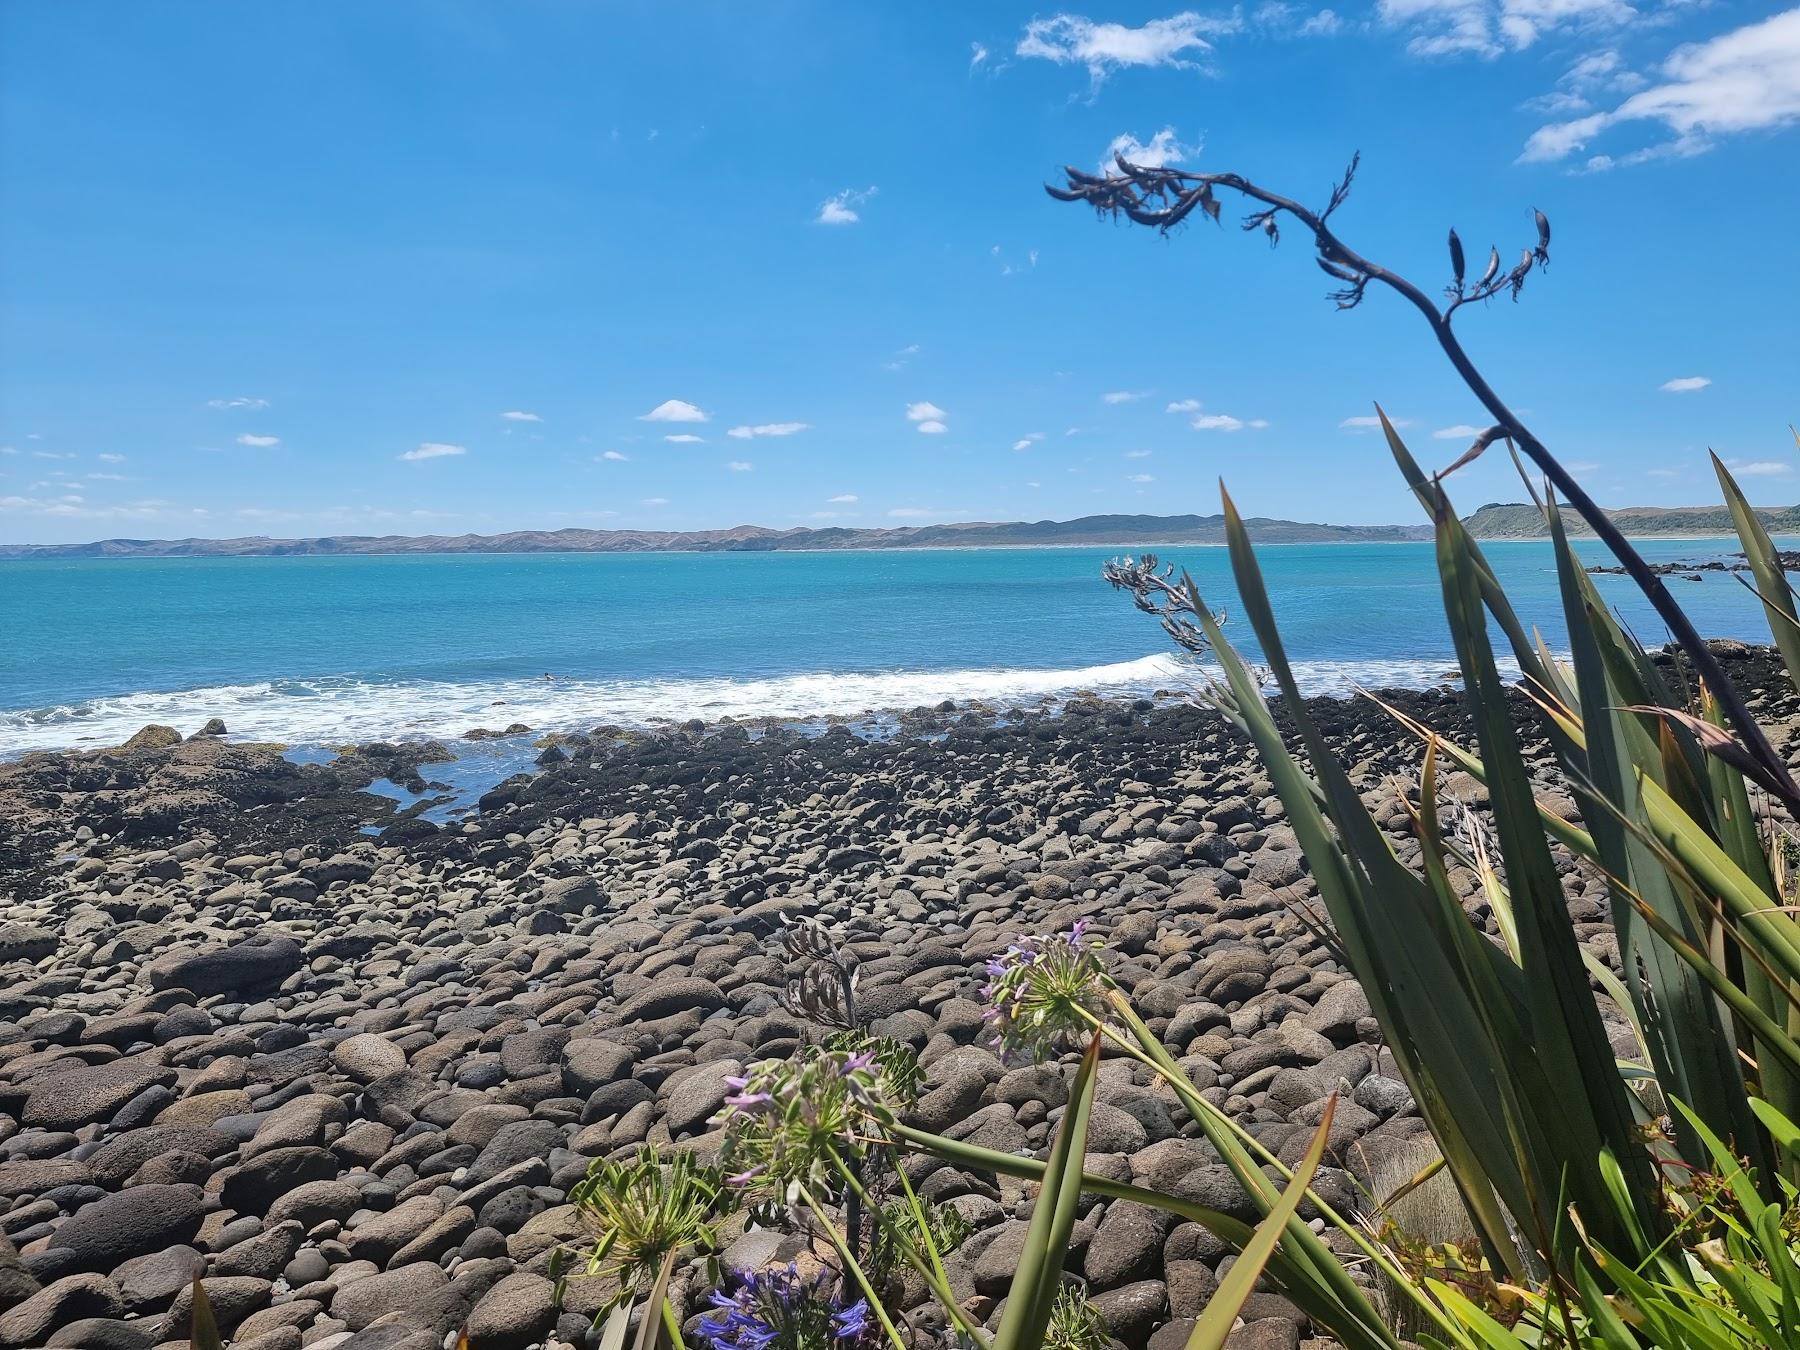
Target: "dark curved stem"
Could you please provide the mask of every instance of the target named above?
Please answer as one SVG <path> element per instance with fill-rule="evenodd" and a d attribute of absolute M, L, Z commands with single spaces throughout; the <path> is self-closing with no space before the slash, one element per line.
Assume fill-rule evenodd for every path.
<path fill-rule="evenodd" d="M 1792 807 L 1800 807 L 1800 788 L 1711 650 L 1667 588 L 1605 512 L 1489 385 L 1457 339 L 1450 319 L 1458 307 L 1472 299 L 1487 299 L 1508 285 L 1506 277 L 1479 285 L 1469 294 L 1458 283 L 1449 310 L 1443 310 L 1418 286 L 1347 247 L 1329 227 L 1327 218 L 1345 198 L 1356 166 L 1354 161 L 1323 212 L 1316 212 L 1233 173 L 1195 174 L 1166 169 L 1144 169 L 1119 160 L 1120 175 L 1100 179 L 1070 170 L 1071 191 L 1050 190 L 1060 200 L 1082 200 L 1104 212 L 1122 212 L 1135 221 L 1165 231 L 1188 215 L 1196 203 L 1209 204 L 1212 187 L 1228 188 L 1267 207 L 1249 218 L 1245 228 L 1258 228 L 1279 212 L 1290 215 L 1311 231 L 1319 258 L 1333 274 L 1352 282 L 1351 290 L 1340 294 L 1340 307 L 1354 306 L 1368 281 L 1380 281 L 1414 306 L 1422 314 L 1451 364 L 1497 425 L 1537 466 L 1610 551 L 1648 599 L 1742 738 L 1761 771 L 1757 781 Z M 1166 200 L 1174 194 L 1177 204 L 1162 210 L 1146 211 L 1143 204 L 1153 196 Z"/>

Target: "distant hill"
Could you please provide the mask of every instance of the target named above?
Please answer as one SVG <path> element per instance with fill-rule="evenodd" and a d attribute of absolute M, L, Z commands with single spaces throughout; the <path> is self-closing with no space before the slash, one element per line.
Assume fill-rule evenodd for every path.
<path fill-rule="evenodd" d="M 300 539 L 275 539 L 259 536 L 224 539 L 114 539 L 67 545 L 0 545 L 0 559 L 179 558 L 266 556 L 338 556 L 455 553 L 624 552 L 741 552 L 1074 546 L 1136 548 L 1218 545 L 1224 543 L 1223 516 L 1217 515 L 1093 515 L 1068 521 L 976 522 L 893 528 L 774 528 L 747 526 L 705 531 L 594 530 L 517 531 L 491 535 L 345 535 Z M 1386 542 L 1429 539 L 1429 525 L 1348 526 L 1255 517 L 1245 521 L 1257 543 Z M 1630 535 L 1731 534 L 1730 518 L 1723 507 L 1627 508 L 1609 513 Z M 1492 502 L 1466 519 L 1474 536 L 1491 539 L 1544 537 L 1548 533 L 1535 506 Z M 1759 512 L 1772 533 L 1800 534 L 1800 507 L 1763 509 Z"/>
<path fill-rule="evenodd" d="M 1609 510 L 1608 515 L 1627 536 L 1735 535 L 1728 510 L 1723 505 L 1714 507 L 1687 507 L 1671 508 L 1637 507 Z M 1539 509 L 1528 503 L 1487 503 L 1464 521 L 1474 537 L 1491 539 L 1548 537 L 1548 529 Z M 1800 534 L 1800 506 L 1776 508 L 1758 508 L 1757 513 L 1771 534 Z M 1591 530 L 1565 510 L 1565 521 L 1572 535 L 1591 536 Z"/>
<path fill-rule="evenodd" d="M 115 539 L 68 545 L 0 545 L 0 559 L 147 558 L 448 553 L 627 552 L 725 552 L 1072 546 L 1214 545 L 1224 543 L 1223 516 L 1096 515 L 1069 521 L 978 522 L 895 528 L 795 528 L 783 530 L 752 526 L 706 531 L 587 530 L 519 531 L 493 535 L 339 536 L 305 539 L 242 538 L 161 540 Z M 1429 537 L 1426 526 L 1343 526 L 1254 518 L 1247 521 L 1259 542 L 1397 541 Z"/>

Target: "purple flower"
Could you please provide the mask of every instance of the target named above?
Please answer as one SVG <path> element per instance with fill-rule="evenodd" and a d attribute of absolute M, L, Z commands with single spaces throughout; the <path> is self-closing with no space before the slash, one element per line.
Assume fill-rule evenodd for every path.
<path fill-rule="evenodd" d="M 831 1350 L 832 1345 L 853 1343 L 866 1335 L 869 1307 L 865 1299 L 843 1304 L 840 1277 L 826 1270 L 809 1279 L 801 1277 L 795 1265 L 756 1272 L 735 1272 L 729 1292 L 717 1289 L 709 1294 L 708 1302 L 723 1315 L 702 1317 L 698 1328 L 712 1350 Z"/>

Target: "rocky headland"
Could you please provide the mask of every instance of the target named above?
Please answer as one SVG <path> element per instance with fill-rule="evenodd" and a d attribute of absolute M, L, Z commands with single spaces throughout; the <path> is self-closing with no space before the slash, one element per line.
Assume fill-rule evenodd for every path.
<path fill-rule="evenodd" d="M 1021 932 L 1050 933 L 1085 917 L 1108 938 L 1110 968 L 1201 1089 L 1280 1155 L 1297 1157 L 1331 1092 L 1342 1092 L 1323 1192 L 1354 1210 L 1358 1179 L 1417 1149 L 1422 1128 L 1359 990 L 1308 919 L 1308 869 L 1261 768 L 1220 717 L 1188 706 L 1075 701 L 1055 717 L 919 712 L 890 740 L 713 726 L 561 738 L 540 771 L 496 786 L 471 818 L 439 828 L 358 790 L 373 776 L 428 782 L 433 747 L 369 745 L 326 764 L 292 764 L 271 749 L 203 737 L 0 765 L 0 1099 L 0 1345 L 137 1350 L 187 1342 L 190 1282 L 199 1275 L 238 1350 L 434 1350 L 466 1324 L 474 1350 L 593 1344 L 588 1322 L 612 1290 L 579 1270 L 556 1300 L 552 1253 L 584 1238 L 566 1192 L 594 1160 L 654 1142 L 710 1150 L 727 1077 L 751 1060 L 790 1053 L 817 1030 L 783 1006 L 782 918 L 817 918 L 860 962 L 860 1004 L 876 1030 L 917 1047 L 927 1074 L 919 1122 L 994 1149 L 1043 1153 L 1067 1096 L 1060 1071 L 1002 1063 L 983 1042 L 981 963 Z M 1230 1256 L 1199 1227 L 1097 1197 L 1084 1211 L 1073 1257 L 1119 1342 L 1178 1347 Z M 1248 1216 L 1248 1201 L 1168 1093 L 1115 1059 L 1104 1064 L 1088 1165 Z M 908 1168 L 923 1194 L 959 1209 L 972 1231 L 949 1261 L 953 1285 L 984 1316 L 1007 1287 L 1023 1236 L 1023 1184 L 917 1159 Z M 1333 745 L 1406 857 L 1418 748 L 1368 700 L 1318 704 Z M 1267 1291 L 1252 1296 L 1236 1350 L 1291 1350 L 1313 1335 L 1298 1309 Z M 1565 862 L 1569 906 L 1585 943 L 1616 961 L 1601 881 Z M 1733 647 L 1731 663 L 1786 728 L 1793 698 L 1763 653 Z M 1412 714 L 1454 736 L 1467 729 L 1456 692 L 1397 694 Z M 732 1231 L 726 1260 L 759 1265 L 795 1252 L 777 1233 Z M 1446 791 L 1479 813 L 1485 796 L 1474 780 L 1452 775 Z M 1490 923 L 1473 874 L 1461 878 L 1476 920 Z M 1546 776 L 1545 798 L 1573 817 L 1576 804 Z M 693 1312 L 701 1291 L 684 1271 L 675 1293 Z"/>

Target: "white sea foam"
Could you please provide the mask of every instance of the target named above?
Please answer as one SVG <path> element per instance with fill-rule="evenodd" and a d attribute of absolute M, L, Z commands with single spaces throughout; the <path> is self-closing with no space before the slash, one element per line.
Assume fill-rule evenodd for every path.
<path fill-rule="evenodd" d="M 1068 669 L 990 669 L 862 673 L 820 672 L 762 679 L 425 681 L 377 682 L 343 678 L 246 683 L 168 692 L 140 692 L 45 708 L 0 713 L 0 758 L 32 750 L 116 745 L 148 723 L 164 723 L 190 734 L 211 717 L 223 718 L 233 738 L 307 745 L 421 737 L 453 738 L 472 728 L 524 723 L 536 731 L 575 730 L 608 724 L 642 727 L 689 719 L 768 718 L 796 720 L 876 714 L 944 701 L 1018 707 L 1086 691 L 1105 696 L 1133 696 L 1192 687 L 1198 672 L 1180 656 L 1161 653 L 1123 662 Z M 1346 694 L 1361 686 L 1420 686 L 1442 682 L 1450 661 L 1299 662 L 1295 673 L 1307 693 Z"/>

